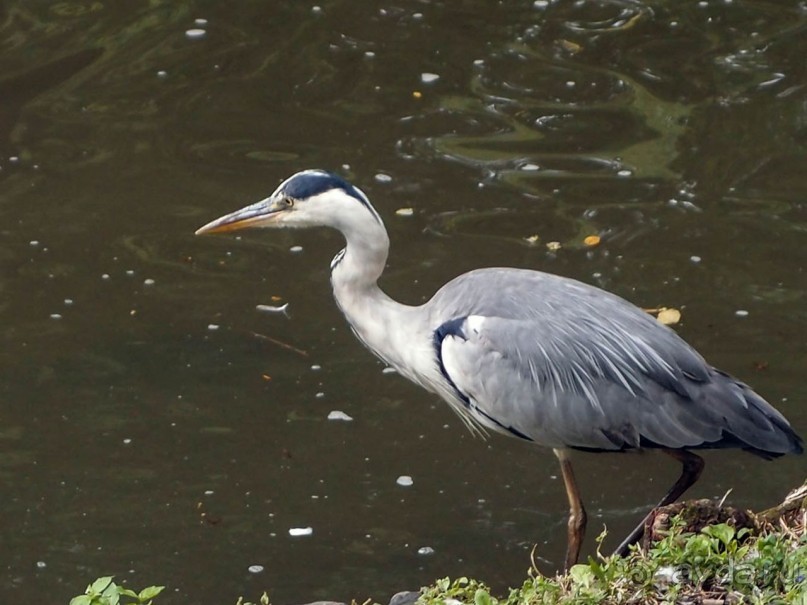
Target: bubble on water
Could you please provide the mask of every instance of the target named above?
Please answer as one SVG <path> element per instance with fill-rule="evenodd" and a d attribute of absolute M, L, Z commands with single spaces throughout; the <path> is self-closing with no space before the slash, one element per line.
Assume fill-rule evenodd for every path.
<path fill-rule="evenodd" d="M 260 573 L 264 571 L 264 566 L 255 564 L 257 565 L 250 565 L 247 570 L 251 573 L 255 574 Z"/>

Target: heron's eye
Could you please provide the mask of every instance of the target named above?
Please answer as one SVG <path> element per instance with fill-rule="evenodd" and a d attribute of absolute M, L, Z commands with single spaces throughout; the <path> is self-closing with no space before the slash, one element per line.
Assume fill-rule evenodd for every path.
<path fill-rule="evenodd" d="M 285 204 L 287 208 L 290 208 L 294 206 L 294 199 L 292 198 L 288 198 L 288 197 L 284 199 Z"/>

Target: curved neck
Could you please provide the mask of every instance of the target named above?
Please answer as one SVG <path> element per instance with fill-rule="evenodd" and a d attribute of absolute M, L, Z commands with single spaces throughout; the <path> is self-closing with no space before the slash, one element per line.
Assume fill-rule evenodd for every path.
<path fill-rule="evenodd" d="M 417 381 L 411 371 L 416 364 L 409 358 L 419 348 L 411 346 L 423 329 L 417 313 L 412 313 L 418 308 L 398 303 L 385 294 L 376 284 L 383 271 L 389 251 L 389 239 L 382 223 L 366 221 L 359 229 L 342 230 L 346 240 L 346 247 L 334 260 L 331 276 L 332 287 L 336 301 L 356 335 L 374 354 L 403 374 Z"/>

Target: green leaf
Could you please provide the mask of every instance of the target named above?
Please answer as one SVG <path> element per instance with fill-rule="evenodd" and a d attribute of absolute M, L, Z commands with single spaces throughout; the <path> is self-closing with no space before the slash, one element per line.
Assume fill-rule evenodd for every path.
<path fill-rule="evenodd" d="M 490 594 L 485 590 L 480 588 L 475 591 L 474 597 L 474 601 L 475 605 L 492 605 L 492 600 Z"/>
<path fill-rule="evenodd" d="M 69 605 L 92 605 L 92 597 L 87 594 L 83 595 L 77 596 L 71 599 Z M 89 586 L 88 589 L 89 591 Z"/>
<path fill-rule="evenodd" d="M 165 586 L 150 586 L 145 588 L 139 593 L 138 598 L 142 603 L 148 602 L 160 594 L 164 590 Z"/>
<path fill-rule="evenodd" d="M 134 591 L 130 589 L 119 587 L 118 589 L 120 596 L 124 596 L 134 598 L 134 599 L 138 599 L 138 594 Z"/>
<path fill-rule="evenodd" d="M 112 585 L 114 586 L 113 580 L 114 576 L 107 576 L 96 579 L 88 588 L 88 594 L 92 593 L 99 594 L 103 594 Z"/>

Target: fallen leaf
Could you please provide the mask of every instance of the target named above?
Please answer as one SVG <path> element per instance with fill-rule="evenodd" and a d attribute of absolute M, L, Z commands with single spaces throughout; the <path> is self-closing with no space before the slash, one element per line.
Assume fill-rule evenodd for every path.
<path fill-rule="evenodd" d="M 596 235 L 590 235 L 584 238 L 583 242 L 586 246 L 593 247 L 598 245 L 601 241 L 600 236 Z"/>
<path fill-rule="evenodd" d="M 680 311 L 674 308 L 661 308 L 658 313 L 656 320 L 665 325 L 672 325 L 676 324 L 680 321 L 681 317 Z"/>

